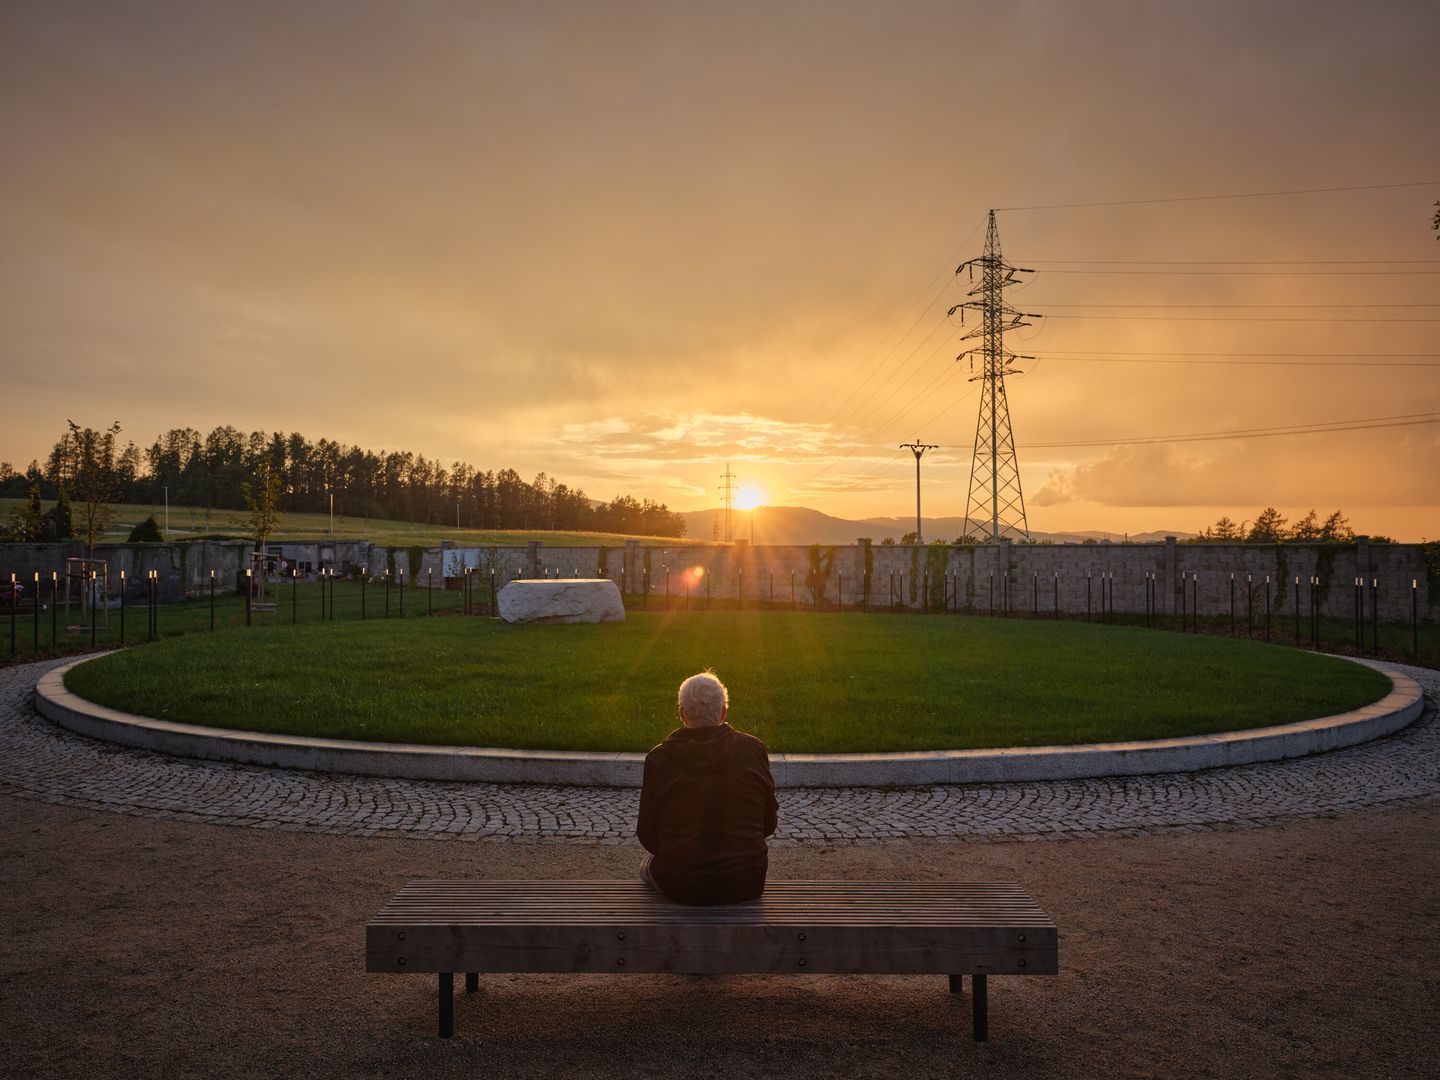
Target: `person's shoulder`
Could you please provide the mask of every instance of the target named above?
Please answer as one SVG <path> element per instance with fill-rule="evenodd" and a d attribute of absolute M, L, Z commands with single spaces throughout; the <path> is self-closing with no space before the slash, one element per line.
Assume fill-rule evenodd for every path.
<path fill-rule="evenodd" d="M 753 753 L 768 757 L 768 749 L 762 740 L 751 734 L 732 728 L 736 738 L 745 749 Z"/>
<path fill-rule="evenodd" d="M 667 738 L 654 746 L 647 752 L 646 757 L 647 763 L 652 760 L 657 760 L 669 756 L 671 748 L 670 743 L 670 739 L 676 733 L 672 732 Z"/>

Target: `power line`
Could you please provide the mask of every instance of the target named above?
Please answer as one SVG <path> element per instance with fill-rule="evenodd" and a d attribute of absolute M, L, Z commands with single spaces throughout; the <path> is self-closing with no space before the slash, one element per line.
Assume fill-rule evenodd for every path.
<path fill-rule="evenodd" d="M 890 348 L 845 399 L 821 424 L 829 424 L 869 382 L 920 322 L 929 310 L 944 292 L 944 285 L 920 310 L 915 318 L 905 330 L 892 344 Z M 955 255 L 935 274 L 922 291 L 920 298 L 913 302 L 901 317 L 879 341 L 869 355 L 875 354 L 898 326 L 902 324 L 916 306 L 947 273 L 954 261 L 964 252 L 984 221 L 983 216 L 959 247 Z"/>
<path fill-rule="evenodd" d="M 1258 266 L 1277 265 L 1426 265 L 1440 263 L 1440 259 L 1399 259 L 1365 260 L 1338 259 L 1258 260 L 1190 260 L 1155 259 L 1120 260 L 1090 259 L 1029 259 L 1033 263 L 1053 265 L 1199 265 L 1206 266 L 1253 265 Z"/>
<path fill-rule="evenodd" d="M 1068 355 L 1062 358 L 1049 357 L 1049 354 L 1042 353 L 1037 356 L 1076 362 L 1095 362 L 1168 365 L 1283 366 L 1312 367 L 1345 367 L 1353 369 L 1388 367 L 1404 368 L 1409 367 L 1440 367 L 1440 360 L 1430 361 L 1374 361 L 1358 364 L 1353 360 L 1326 360 L 1238 359 L 1221 358 L 1213 359 L 1164 359 L 1134 356 L 1106 356 Z"/>
<path fill-rule="evenodd" d="M 1067 350 L 1047 349 L 1044 354 L 1048 356 L 1074 356 L 1102 354 L 1109 356 L 1186 356 L 1205 357 L 1228 356 L 1253 357 L 1307 357 L 1364 359 L 1374 357 L 1397 358 L 1440 358 L 1440 353 L 1369 353 L 1349 352 L 1327 353 L 1297 352 L 1257 352 L 1227 353 L 1194 351 L 1190 352 L 1088 350 Z"/>
<path fill-rule="evenodd" d="M 1423 318 L 1402 316 L 1317 318 L 1313 317 L 1245 316 L 1182 316 L 1160 315 L 1118 315 L 1048 314 L 1042 317 L 1049 319 L 1119 321 L 1193 321 L 1335 323 L 1369 323 L 1380 322 L 1403 323 L 1440 323 L 1440 318 Z"/>
<path fill-rule="evenodd" d="M 997 207 L 997 211 L 1027 211 L 1051 209 L 1101 207 L 1259 198 L 1374 190 L 1382 190 L 1421 187 L 1440 186 L 1440 180 L 1304 189 L 1294 189 L 1254 192 L 1119 200 L 1007 207 Z"/>
<path fill-rule="evenodd" d="M 1440 303 L 1312 304 L 1235 304 L 1217 303 L 1213 304 L 1157 303 L 1055 304 L 1046 304 L 1046 308 L 1122 309 L 1358 309 L 1438 308 Z"/>
<path fill-rule="evenodd" d="M 837 409 L 832 412 L 825 420 L 820 422 L 819 426 L 827 426 L 834 422 L 837 416 L 848 406 L 850 402 L 871 380 L 920 321 L 944 292 L 943 286 L 920 312 L 902 335 L 893 343 L 887 353 L 882 357 L 861 382 L 846 398 Z M 858 448 L 840 458 L 812 471 L 802 479 L 796 482 L 796 486 L 813 482 L 845 459 L 852 458 L 859 452 Z M 905 369 L 916 354 L 934 335 L 939 328 L 948 325 L 948 320 L 941 319 L 937 327 L 933 328 L 929 334 L 916 345 L 901 363 L 895 374 Z M 988 217 L 982 217 L 962 244 L 956 254 L 957 258 L 962 254 L 980 228 L 986 221 Z M 843 422 L 848 423 L 860 415 L 867 402 L 863 401 L 860 405 L 846 416 Z M 926 293 L 942 275 L 948 271 L 949 266 L 954 264 L 954 258 L 951 262 L 934 277 L 926 288 Z M 876 407 L 880 408 L 894 396 L 895 390 L 888 397 Z M 915 372 L 910 375 L 901 386 L 903 386 L 914 378 Z M 924 369 L 924 361 L 918 370 Z M 932 353 L 927 362 L 936 354 Z M 938 380 L 932 380 L 931 386 Z M 900 321 L 904 321 L 903 315 Z"/>
<path fill-rule="evenodd" d="M 1362 430 L 1440 423 L 1440 412 L 1432 412 L 1373 418 L 1365 418 L 1271 428 L 1238 429 L 1224 432 L 1194 433 L 1179 435 L 1026 443 L 1026 449 L 1132 445 L 1268 437 Z"/>
<path fill-rule="evenodd" d="M 1440 271 L 1416 270 L 1375 271 L 1359 270 L 1312 271 L 1224 270 L 1107 270 L 1085 269 L 1049 269 L 1038 271 L 1043 274 L 1089 275 L 1214 276 L 1439 276 Z"/>

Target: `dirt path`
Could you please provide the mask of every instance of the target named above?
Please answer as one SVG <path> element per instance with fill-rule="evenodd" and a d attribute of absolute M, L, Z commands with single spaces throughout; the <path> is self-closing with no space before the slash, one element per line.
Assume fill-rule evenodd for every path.
<path fill-rule="evenodd" d="M 1440 995 L 1440 801 L 1245 831 L 1025 844 L 892 842 L 881 845 L 789 845 L 774 851 L 773 877 L 1016 879 L 1027 884 L 1061 926 L 1061 977 L 993 980 L 990 1045 L 970 1042 L 965 1001 L 950 997 L 939 978 L 599 976 L 487 977 L 481 995 L 457 1001 L 457 1039 L 434 1040 L 431 978 L 363 974 L 362 929 L 366 918 L 406 876 L 628 877 L 638 848 L 493 842 L 448 845 L 267 831 L 126 817 L 4 797 L 0 913 L 9 932 L 0 965 L 0 1060 L 11 1075 L 136 1077 L 623 1076 L 1251 1076 L 1416 1077 L 1437 1074 L 1431 1044 Z"/>

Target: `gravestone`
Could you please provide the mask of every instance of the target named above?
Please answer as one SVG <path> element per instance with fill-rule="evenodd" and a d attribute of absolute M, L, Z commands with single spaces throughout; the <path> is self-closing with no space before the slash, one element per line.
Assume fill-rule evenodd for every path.
<path fill-rule="evenodd" d="M 517 579 L 504 586 L 498 594 L 498 611 L 503 620 L 513 623 L 568 623 L 624 621 L 625 613 L 618 587 L 609 579 L 575 579 L 545 580 Z"/>

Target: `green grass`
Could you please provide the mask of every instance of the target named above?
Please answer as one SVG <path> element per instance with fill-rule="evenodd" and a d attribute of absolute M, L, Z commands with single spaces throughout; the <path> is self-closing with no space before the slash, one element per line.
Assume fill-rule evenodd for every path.
<path fill-rule="evenodd" d="M 732 689 L 732 722 L 764 739 L 775 752 L 860 752 L 1057 744 L 1198 734 L 1293 721 L 1352 709 L 1385 695 L 1390 682 L 1376 672 L 1340 660 L 1260 643 L 1067 622 L 745 611 L 690 613 L 630 613 L 625 624 L 516 626 L 479 618 L 355 621 L 191 635 L 107 656 L 72 670 L 66 684 L 84 697 L 139 714 L 231 728 L 354 739 L 527 748 L 638 751 L 653 745 L 675 726 L 674 691 L 681 678 L 708 666 Z"/>
<path fill-rule="evenodd" d="M 267 587 L 275 610 L 251 611 L 251 628 L 317 624 L 336 625 L 328 620 L 333 609 L 333 619 L 358 621 L 362 618 L 373 621 L 414 617 L 460 609 L 464 601 L 461 592 L 444 590 L 438 582 L 428 596 L 423 577 L 418 587 L 406 589 L 402 614 L 399 588 L 390 588 L 388 614 L 384 587 L 373 583 L 363 588 L 358 581 L 336 579 L 324 617 L 321 612 L 321 587 L 313 581 Z M 48 581 L 43 583 L 38 623 L 28 595 L 16 614 L 14 661 L 23 662 L 90 649 L 90 632 L 67 633 L 63 596 L 52 623 Z M 211 604 L 207 594 L 187 601 L 157 605 L 157 627 L 160 640 L 211 630 Z M 108 624 L 96 629 L 96 647 L 142 644 L 147 640 L 147 611 L 144 603 L 130 600 L 125 607 L 123 635 L 121 610 L 117 605 L 106 612 Z M 244 593 L 217 589 L 214 606 L 215 630 L 246 627 Z M 11 660 L 9 610 L 0 611 L 0 659 Z M 476 588 L 474 602 L 488 613 L 488 589 Z"/>
<path fill-rule="evenodd" d="M 637 539 L 647 546 L 679 546 L 703 544 L 710 541 L 592 532 L 532 530 L 483 530 L 389 520 L 335 515 L 333 537 L 329 514 L 282 512 L 280 527 L 270 541 L 369 540 L 380 545 L 437 547 L 442 540 L 452 540 L 461 546 L 521 546 L 533 539 L 552 547 L 621 546 L 626 540 Z M 167 540 L 182 541 L 212 535 L 243 537 L 245 511 L 171 505 L 169 512 L 170 527 L 165 533 Z M 163 505 L 137 504 L 116 504 L 105 541 L 124 542 L 134 525 L 152 515 L 164 529 L 165 514 Z M 24 499 L 0 498 L 0 521 L 8 520 L 12 508 L 23 505 Z M 75 511 L 77 528 L 80 515 Z"/>

